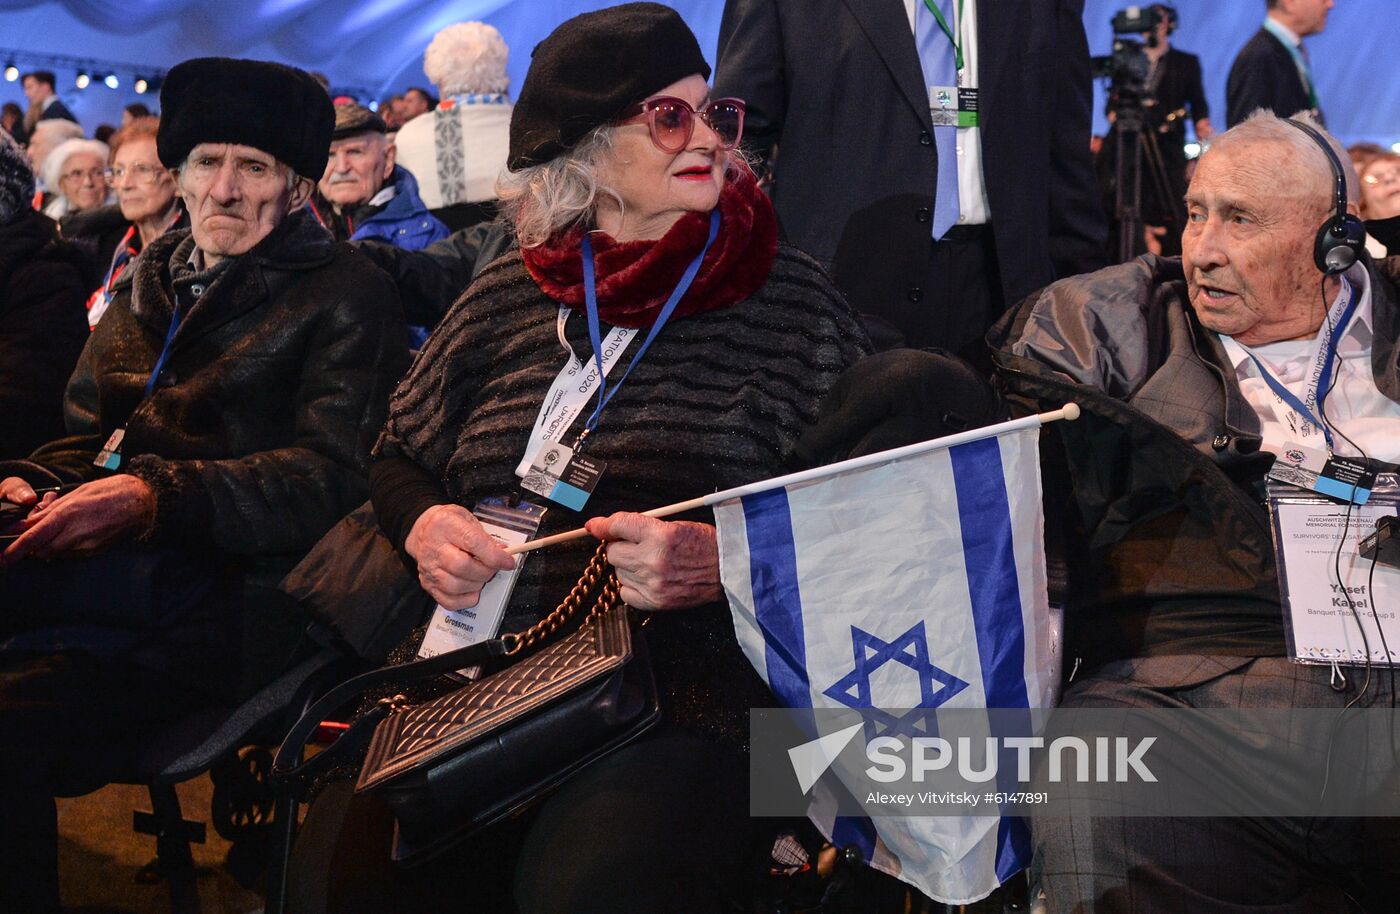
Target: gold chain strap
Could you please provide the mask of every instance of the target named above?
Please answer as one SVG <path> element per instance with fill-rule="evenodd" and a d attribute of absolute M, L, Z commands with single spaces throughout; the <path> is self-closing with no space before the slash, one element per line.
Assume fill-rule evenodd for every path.
<path fill-rule="evenodd" d="M 559 631 L 579 609 L 583 603 L 601 582 L 602 587 L 592 608 L 584 620 L 586 625 L 617 605 L 619 594 L 619 584 L 606 559 L 606 543 L 601 543 L 578 581 L 561 603 L 551 613 L 522 633 L 508 633 L 501 636 L 507 655 L 513 655 L 535 645 Z"/>

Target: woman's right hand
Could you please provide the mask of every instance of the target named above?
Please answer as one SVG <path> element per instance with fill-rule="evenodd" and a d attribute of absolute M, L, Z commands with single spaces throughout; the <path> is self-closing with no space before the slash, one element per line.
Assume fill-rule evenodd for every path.
<path fill-rule="evenodd" d="M 474 516 L 462 506 L 445 504 L 431 507 L 418 517 L 405 541 L 405 549 L 416 561 L 421 586 L 442 606 L 453 611 L 477 605 L 482 588 L 498 572 L 515 568 L 515 558 L 507 553 L 483 528 Z"/>

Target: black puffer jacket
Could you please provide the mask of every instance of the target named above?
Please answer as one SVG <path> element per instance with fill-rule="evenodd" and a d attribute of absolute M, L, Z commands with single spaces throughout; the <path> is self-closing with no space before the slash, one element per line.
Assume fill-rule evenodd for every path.
<path fill-rule="evenodd" d="M 55 222 L 36 212 L 25 209 L 14 221 L 0 228 L 0 460 L 27 456 L 34 448 L 63 434 L 63 392 L 88 336 L 84 302 L 96 282 L 81 251 L 60 240 Z"/>
<path fill-rule="evenodd" d="M 384 420 L 388 396 L 408 362 L 406 335 L 395 289 L 389 278 L 348 245 L 336 243 L 307 213 L 291 215 L 252 251 L 230 262 L 199 296 L 181 323 L 153 395 L 143 401 L 143 389 L 161 351 L 177 297 L 190 298 L 192 278 L 172 279 L 172 267 L 188 263 L 195 245 L 187 230 L 157 238 L 115 285 L 114 302 L 93 333 L 66 392 L 65 417 L 69 436 L 38 449 L 29 461 L 0 464 L 0 475 L 20 475 L 37 482 L 86 480 L 107 472 L 93 467 L 93 459 L 113 430 L 126 425 L 121 471 L 142 477 L 157 493 L 156 540 L 257 558 L 268 571 L 288 568 L 290 558 L 310 547 L 336 520 L 366 498 L 365 460 Z"/>

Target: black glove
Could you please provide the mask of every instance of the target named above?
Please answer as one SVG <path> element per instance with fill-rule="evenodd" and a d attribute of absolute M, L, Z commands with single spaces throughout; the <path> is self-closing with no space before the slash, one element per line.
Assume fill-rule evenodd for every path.
<path fill-rule="evenodd" d="M 835 383 L 824 401 L 817 422 L 802 435 L 795 448 L 796 462 L 806 467 L 890 449 L 994 423 L 1004 418 L 1004 407 L 989 381 L 963 360 L 944 351 L 899 349 L 870 355 L 847 370 Z"/>

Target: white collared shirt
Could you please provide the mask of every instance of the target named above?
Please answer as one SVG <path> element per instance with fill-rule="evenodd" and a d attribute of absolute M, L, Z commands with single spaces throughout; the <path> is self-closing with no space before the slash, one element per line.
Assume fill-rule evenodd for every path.
<path fill-rule="evenodd" d="M 980 128 L 956 128 L 956 140 L 960 213 L 957 225 L 985 224 L 991 219 L 983 170 Z M 957 3 L 953 3 L 955 24 L 962 45 L 965 67 L 963 82 L 965 88 L 978 88 L 977 0 L 963 0 L 962 16 L 958 18 Z M 903 0 L 912 34 L 915 32 L 916 9 L 924 0 Z"/>
<path fill-rule="evenodd" d="M 1341 455 L 1357 456 L 1357 451 L 1345 439 L 1350 439 L 1369 457 L 1390 462 L 1400 461 L 1400 405 L 1380 392 L 1375 383 L 1371 363 L 1373 332 L 1371 291 L 1368 272 L 1358 264 L 1345 274 L 1359 298 L 1355 314 L 1337 344 L 1338 364 L 1334 366 L 1336 380 L 1325 400 L 1326 419 L 1334 431 L 1334 450 Z M 1263 450 L 1278 454 L 1287 443 L 1302 441 L 1294 425 L 1299 417 L 1270 389 L 1244 347 L 1227 335 L 1219 337 L 1233 365 L 1242 393 L 1260 419 Z M 1311 364 L 1317 336 L 1254 346 L 1251 351 L 1268 367 L 1280 383 L 1301 400 L 1307 399 Z"/>
<path fill-rule="evenodd" d="M 1270 15 L 1265 18 L 1271 21 L 1278 31 L 1291 40 L 1293 47 L 1297 48 L 1301 47 L 1301 37 L 1275 17 Z"/>

